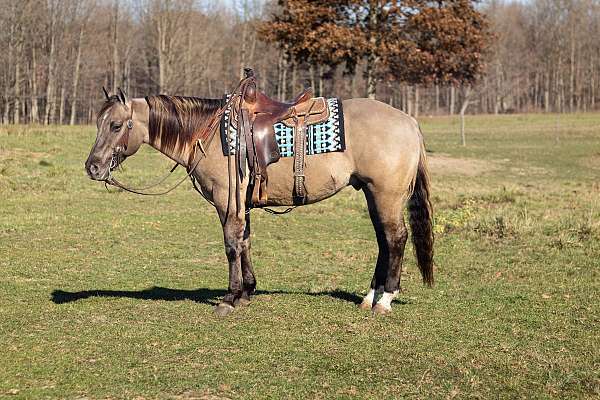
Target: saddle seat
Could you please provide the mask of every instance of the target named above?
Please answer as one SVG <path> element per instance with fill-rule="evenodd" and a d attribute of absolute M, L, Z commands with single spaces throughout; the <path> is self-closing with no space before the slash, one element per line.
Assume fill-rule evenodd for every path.
<path fill-rule="evenodd" d="M 256 95 L 256 104 L 255 109 L 257 113 L 268 113 L 279 119 L 283 119 L 290 111 L 294 107 L 296 107 L 312 98 L 314 94 L 312 88 L 307 88 L 295 98 L 289 102 L 279 102 L 258 91 Z"/>

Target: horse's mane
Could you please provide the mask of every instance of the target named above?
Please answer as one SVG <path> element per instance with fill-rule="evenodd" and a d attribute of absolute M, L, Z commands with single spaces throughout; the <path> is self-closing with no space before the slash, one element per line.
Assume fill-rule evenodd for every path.
<path fill-rule="evenodd" d="M 160 144 L 161 150 L 169 152 L 175 152 L 180 155 L 185 155 L 187 149 L 192 147 L 196 140 L 200 139 L 204 140 L 206 137 L 199 137 L 203 132 L 208 137 L 212 132 L 204 132 L 210 123 L 211 117 L 221 106 L 221 99 L 207 99 L 192 97 L 158 95 L 156 96 L 147 96 L 146 100 L 149 106 L 149 138 L 151 144 Z"/>

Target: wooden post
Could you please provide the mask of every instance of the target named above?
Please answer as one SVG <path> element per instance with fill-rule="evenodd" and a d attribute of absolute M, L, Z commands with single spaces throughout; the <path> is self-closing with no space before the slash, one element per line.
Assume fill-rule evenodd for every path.
<path fill-rule="evenodd" d="M 449 109 L 449 113 L 450 115 L 454 115 L 455 103 L 455 86 L 452 84 L 451 83 L 450 90 L 450 94 Z"/>
<path fill-rule="evenodd" d="M 464 119 L 465 112 L 469 104 L 470 99 L 469 98 L 471 90 L 469 86 L 463 86 L 462 88 L 463 100 L 462 105 L 460 111 L 460 126 L 461 142 L 462 146 L 466 146 L 465 121 L 465 117 Z"/>
<path fill-rule="evenodd" d="M 419 114 L 420 103 L 419 88 L 418 86 L 415 86 L 414 96 L 415 100 L 415 106 L 414 117 L 417 118 L 418 118 Z"/>

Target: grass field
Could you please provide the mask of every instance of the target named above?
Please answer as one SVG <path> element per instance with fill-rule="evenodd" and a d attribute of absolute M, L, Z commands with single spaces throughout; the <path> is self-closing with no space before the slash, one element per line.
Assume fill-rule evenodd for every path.
<path fill-rule="evenodd" d="M 278 217 L 254 211 L 253 253 L 259 290 L 251 305 L 222 320 L 211 311 L 228 284 L 221 229 L 213 209 L 186 184 L 171 195 L 156 198 L 109 192 L 85 176 L 83 164 L 95 136 L 94 128 L 0 126 L 0 398 L 137 398 L 206 399 L 229 398 L 599 398 L 600 390 L 600 114 L 467 117 L 467 147 L 458 146 L 457 121 L 452 118 L 421 118 L 430 157 L 436 218 L 436 285 L 432 290 L 422 287 L 412 254 L 408 252 L 402 290 L 391 315 L 374 317 L 356 308 L 370 281 L 378 251 L 362 194 L 350 189 L 327 201 Z M 157 153 L 147 149 L 126 163 L 125 182 L 141 183 L 163 174 L 171 165 Z"/>

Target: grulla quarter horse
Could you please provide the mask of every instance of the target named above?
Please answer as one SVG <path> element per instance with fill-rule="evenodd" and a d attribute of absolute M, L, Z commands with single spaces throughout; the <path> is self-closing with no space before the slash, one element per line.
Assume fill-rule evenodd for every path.
<path fill-rule="evenodd" d="M 423 140 L 417 121 L 404 113 L 379 101 L 368 99 L 343 100 L 346 151 L 307 156 L 305 170 L 306 204 L 312 204 L 331 197 L 349 185 L 364 192 L 376 236 L 379 252 L 370 287 L 359 308 L 378 314 L 391 312 L 391 303 L 399 291 L 403 257 L 408 234 L 404 219 L 404 207 L 408 207 L 409 222 L 418 265 L 425 285 L 433 285 L 433 248 L 432 209 L 429 198 L 430 186 Z M 136 153 L 142 144 L 149 145 L 186 168 L 199 192 L 215 206 L 223 228 L 225 251 L 229 266 L 229 290 L 214 310 L 218 315 L 223 316 L 248 303 L 257 286 L 250 255 L 250 216 L 248 204 L 234 207 L 236 193 L 231 189 L 232 171 L 229 157 L 223 154 L 221 140 L 211 140 L 216 135 L 218 118 L 223 112 L 221 100 L 163 95 L 129 99 L 120 89 L 118 95 L 108 96 L 97 116 L 97 137 L 84 167 L 91 179 L 115 184 L 111 172 L 128 157 Z M 293 158 L 286 157 L 269 166 L 269 194 L 266 206 L 294 206 Z M 247 174 L 238 189 L 244 194 L 249 187 Z M 203 132 L 209 135 L 203 146 L 197 144 Z"/>

